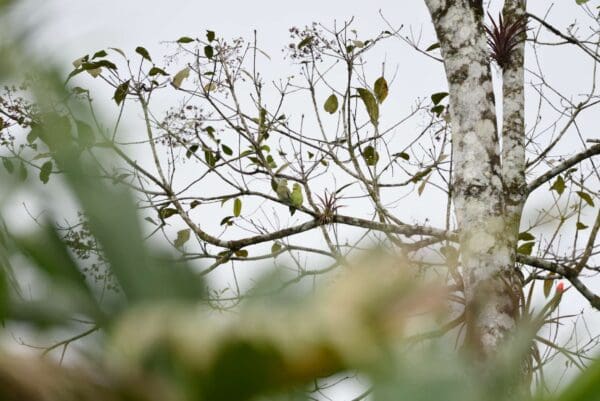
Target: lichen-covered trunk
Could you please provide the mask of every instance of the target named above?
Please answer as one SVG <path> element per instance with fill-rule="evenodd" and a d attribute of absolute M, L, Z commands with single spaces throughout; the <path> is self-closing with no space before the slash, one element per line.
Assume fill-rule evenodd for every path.
<path fill-rule="evenodd" d="M 502 172 L 505 189 L 505 201 L 507 228 L 507 239 L 511 245 L 511 263 L 516 264 L 516 251 L 522 211 L 527 195 L 527 185 L 525 177 L 526 162 L 525 157 L 525 131 L 524 114 L 525 110 L 524 87 L 524 65 L 525 33 L 523 32 L 516 47 L 512 51 L 508 64 L 503 69 L 503 117 L 502 140 Z M 506 0 L 503 9 L 504 24 L 508 24 L 526 19 L 526 0 Z"/>
<path fill-rule="evenodd" d="M 465 0 L 426 0 L 437 34 L 444 62 L 449 88 L 453 151 L 453 201 L 460 232 L 461 262 L 463 270 L 467 325 L 466 344 L 484 357 L 493 353 L 515 326 L 518 313 L 519 296 L 515 294 L 513 282 L 514 251 L 515 245 L 507 231 L 505 189 L 500 152 L 500 144 L 496 121 L 495 105 L 481 1 Z"/>

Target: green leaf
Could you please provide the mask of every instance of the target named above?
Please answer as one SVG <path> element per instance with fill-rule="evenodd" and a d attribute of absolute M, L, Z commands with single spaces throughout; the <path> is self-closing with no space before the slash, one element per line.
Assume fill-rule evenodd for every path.
<path fill-rule="evenodd" d="M 449 95 L 447 92 L 439 92 L 431 95 L 431 99 L 433 103 L 433 104 L 437 106 L 443 99 Z"/>
<path fill-rule="evenodd" d="M 190 238 L 190 230 L 189 228 L 187 229 L 181 230 L 177 232 L 177 237 L 174 242 L 175 247 L 179 249 L 183 247 L 183 246 Z"/>
<path fill-rule="evenodd" d="M 576 0 L 576 4 L 578 5 L 582 5 L 588 2 L 590 0 Z"/>
<path fill-rule="evenodd" d="M 21 181 L 25 181 L 27 178 L 28 172 L 25 163 L 21 162 L 20 164 L 19 173 L 19 178 Z"/>
<path fill-rule="evenodd" d="M 204 47 L 204 52 L 205 56 L 209 59 L 212 59 L 214 55 L 214 50 L 212 46 L 208 45 Z"/>
<path fill-rule="evenodd" d="M 201 204 L 200 201 L 196 200 L 195 200 L 190 203 L 190 208 L 193 209 Z"/>
<path fill-rule="evenodd" d="M 544 280 L 543 287 L 543 291 L 544 295 L 546 298 L 550 295 L 554 282 L 554 280 L 552 280 L 546 279 L 548 280 Z"/>
<path fill-rule="evenodd" d="M 378 102 L 381 103 L 387 98 L 389 90 L 387 81 L 386 81 L 384 77 L 380 77 L 375 81 L 374 86 L 374 90 L 375 96 Z"/>
<path fill-rule="evenodd" d="M 444 110 L 445 106 L 443 105 L 438 105 L 431 108 L 431 112 L 435 114 L 438 118 Z"/>
<path fill-rule="evenodd" d="M 588 228 L 588 226 L 583 223 L 579 221 L 576 224 L 576 229 L 579 230 L 583 230 Z"/>
<path fill-rule="evenodd" d="M 362 153 L 364 158 L 367 165 L 371 166 L 375 166 L 377 163 L 379 159 L 379 155 L 378 153 L 373 146 L 369 145 L 364 149 Z"/>
<path fill-rule="evenodd" d="M 299 49 L 300 49 L 308 45 L 312 42 L 313 38 L 312 36 L 309 36 L 300 41 L 297 47 Z"/>
<path fill-rule="evenodd" d="M 333 94 L 329 96 L 324 104 L 324 108 L 327 113 L 333 114 L 337 111 L 338 107 L 338 100 L 336 95 L 334 94 Z"/>
<path fill-rule="evenodd" d="M 106 57 L 108 55 L 106 51 L 102 50 L 95 52 L 94 55 L 93 54 L 92 59 Z"/>
<path fill-rule="evenodd" d="M 421 183 L 417 189 L 418 196 L 421 196 L 426 186 L 431 175 L 428 175 Z"/>
<path fill-rule="evenodd" d="M 136 46 L 135 52 L 139 54 L 145 59 L 151 62 L 152 62 L 151 58 L 148 51 L 143 47 L 139 46 L 137 48 Z"/>
<path fill-rule="evenodd" d="M 81 65 L 89 60 L 89 55 L 85 55 L 85 56 L 75 59 L 72 63 L 73 67 L 77 68 L 81 67 Z"/>
<path fill-rule="evenodd" d="M 226 225 L 231 226 L 233 224 L 231 220 L 235 217 L 233 216 L 227 216 L 221 220 L 220 224 L 221 226 Z"/>
<path fill-rule="evenodd" d="M 527 232 L 520 232 L 518 236 L 518 240 L 527 241 L 531 241 L 535 240 L 535 238 L 531 233 Z"/>
<path fill-rule="evenodd" d="M 123 50 L 119 49 L 120 48 L 109 47 L 109 49 L 114 51 L 118 53 L 124 58 L 126 58 L 126 56 Z"/>
<path fill-rule="evenodd" d="M 204 153 L 205 153 L 205 160 L 207 164 L 211 167 L 214 167 L 216 164 L 217 160 L 214 154 L 211 150 L 207 149 Z"/>
<path fill-rule="evenodd" d="M 215 32 L 210 30 L 207 30 L 206 36 L 208 41 L 211 42 L 215 40 Z"/>
<path fill-rule="evenodd" d="M 577 191 L 576 193 L 578 194 L 580 198 L 584 200 L 588 205 L 594 207 L 594 203 L 592 199 L 591 195 L 586 192 L 582 191 Z"/>
<path fill-rule="evenodd" d="M 157 67 L 152 67 L 149 72 L 149 76 L 154 76 L 159 74 L 165 76 L 169 75 L 162 69 Z"/>
<path fill-rule="evenodd" d="M 565 189 L 565 183 L 562 177 L 560 176 L 559 175 L 553 184 L 550 188 L 551 190 L 555 190 L 558 194 L 558 195 L 562 195 Z"/>
<path fill-rule="evenodd" d="M 13 173 L 14 171 L 14 166 L 12 162 L 9 158 L 5 158 L 5 156 L 2 160 L 4 167 L 7 171 L 9 173 Z"/>
<path fill-rule="evenodd" d="M 408 161 L 409 159 L 410 161 L 410 155 L 405 152 L 401 152 L 393 155 L 393 156 L 401 158 Z"/>
<path fill-rule="evenodd" d="M 224 144 L 222 144 L 221 147 L 224 153 L 229 156 L 233 155 L 233 150 L 231 148 Z"/>
<path fill-rule="evenodd" d="M 159 210 L 159 217 L 162 219 L 160 220 L 164 220 L 174 215 L 178 214 L 178 213 L 177 209 L 165 207 Z"/>
<path fill-rule="evenodd" d="M 81 68 L 86 71 L 91 70 L 95 70 L 100 68 L 103 67 L 110 69 L 116 70 L 117 68 L 115 64 L 107 60 L 97 60 L 99 61 L 91 62 L 84 62 L 81 64 Z"/>
<path fill-rule="evenodd" d="M 217 89 L 217 85 L 213 82 L 210 83 L 205 85 L 203 89 L 207 92 L 209 92 L 213 91 Z"/>
<path fill-rule="evenodd" d="M 125 98 L 127 94 L 129 87 L 129 80 L 128 80 L 123 83 L 119 85 L 116 89 L 113 97 L 117 105 L 120 105 L 121 103 Z"/>
<path fill-rule="evenodd" d="M 50 175 L 52 171 L 53 166 L 52 161 L 46 161 L 42 166 L 40 170 L 39 177 L 43 184 L 46 184 L 49 180 Z"/>
<path fill-rule="evenodd" d="M 244 249 L 242 249 L 234 252 L 235 255 L 240 258 L 247 258 L 248 256 L 248 251 Z"/>
<path fill-rule="evenodd" d="M 528 242 L 524 243 L 517 248 L 517 252 L 521 254 L 530 255 L 531 255 L 535 242 Z"/>
<path fill-rule="evenodd" d="M 177 40 L 177 43 L 184 44 L 189 43 L 194 41 L 195 40 L 191 38 L 186 36 L 183 36 Z"/>
<path fill-rule="evenodd" d="M 239 217 L 241 213 L 242 207 L 242 203 L 241 199 L 237 198 L 234 201 L 233 209 L 233 213 L 235 217 Z"/>
<path fill-rule="evenodd" d="M 272 245 L 271 249 L 271 253 L 274 254 L 278 253 L 282 248 L 282 245 L 280 243 L 276 242 Z"/>
<path fill-rule="evenodd" d="M 427 51 L 432 51 L 439 48 L 440 47 L 440 43 L 438 42 L 436 43 L 435 43 L 429 46 L 426 50 Z"/>
<path fill-rule="evenodd" d="M 189 76 L 190 71 L 189 67 L 186 67 L 178 72 L 173 78 L 172 83 L 175 88 L 179 89 L 184 79 L 188 78 Z"/>
<path fill-rule="evenodd" d="M 189 147 L 189 148 L 186 152 L 186 156 L 188 159 L 198 150 L 199 146 L 198 144 L 194 144 Z"/>
<path fill-rule="evenodd" d="M 362 88 L 357 88 L 360 97 L 365 105 L 368 114 L 373 125 L 377 125 L 379 117 L 379 108 L 376 100 L 374 96 L 368 89 Z"/>

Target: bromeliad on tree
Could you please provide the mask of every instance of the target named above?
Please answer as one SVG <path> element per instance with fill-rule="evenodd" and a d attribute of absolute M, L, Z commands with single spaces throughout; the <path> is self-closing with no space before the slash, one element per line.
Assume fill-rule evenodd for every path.
<path fill-rule="evenodd" d="M 488 13 L 492 26 L 485 26 L 487 37 L 487 42 L 491 50 L 491 58 L 497 63 L 499 67 L 503 69 L 510 63 L 512 54 L 517 45 L 525 39 L 525 34 L 527 30 L 527 16 L 519 17 L 511 21 L 506 21 L 500 13 L 498 17 L 498 22 L 494 21 L 491 15 Z"/>

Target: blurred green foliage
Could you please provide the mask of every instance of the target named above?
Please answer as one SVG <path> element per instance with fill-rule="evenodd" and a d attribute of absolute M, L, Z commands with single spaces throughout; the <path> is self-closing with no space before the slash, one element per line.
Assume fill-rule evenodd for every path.
<path fill-rule="evenodd" d="M 89 223 L 89 231 L 98 240 L 121 293 L 101 300 L 96 289 L 82 274 L 83 267 L 57 232 L 56 224 L 50 219 L 31 236 L 13 236 L 4 223 L 0 224 L 0 316 L 5 323 L 19 322 L 38 328 L 72 328 L 72 317 L 93 322 L 92 330 L 104 333 L 99 344 L 102 354 L 91 353 L 80 365 L 58 366 L 53 360 L 14 356 L 9 349 L 0 350 L 0 400 L 201 400 L 220 401 L 262 399 L 310 399 L 309 385 L 318 378 L 354 370 L 368 378 L 373 388 L 368 396 L 376 400 L 451 401 L 528 399 L 527 380 L 523 380 L 522 363 L 529 349 L 530 333 L 526 326 L 495 360 L 475 361 L 442 340 L 413 347 L 404 330 L 416 312 L 437 310 L 442 295 L 435 287 L 419 288 L 390 268 L 385 260 L 369 264 L 368 271 L 360 265 L 312 297 L 296 303 L 274 300 L 248 301 L 239 306 L 235 313 L 218 314 L 208 308 L 204 282 L 192 268 L 148 249 L 144 241 L 131 195 L 122 186 L 106 184 L 82 151 L 97 139 L 87 133 L 83 143 L 76 126 L 91 117 L 83 106 L 75 104 L 70 107 L 80 120 L 73 121 L 56 109 L 43 111 L 28 133 L 43 141 Z M 540 399 L 571 401 L 600 400 L 600 363 L 594 363 L 558 396 L 540 395 Z M 20 256 L 56 291 L 30 300 L 22 296 L 11 261 Z M 62 79 L 53 69 L 35 70 L 40 85 L 31 88 L 38 104 L 45 105 L 49 98 L 68 98 Z M 3 49 L 0 82 L 13 81 L 20 48 L 18 43 L 12 49 Z M 1 187 L 7 192 L 20 183 L 4 179 Z"/>

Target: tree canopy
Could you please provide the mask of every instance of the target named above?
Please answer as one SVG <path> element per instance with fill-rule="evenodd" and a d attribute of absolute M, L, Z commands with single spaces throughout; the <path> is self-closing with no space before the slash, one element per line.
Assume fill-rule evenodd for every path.
<path fill-rule="evenodd" d="M 593 0 L 572 2 L 579 20 L 565 29 L 555 26 L 551 14 L 531 13 L 525 0 L 504 0 L 499 16 L 484 2 L 424 0 L 438 41 L 425 44 L 381 14 L 382 30 L 368 37 L 355 30 L 352 22 L 291 27 L 283 55 L 291 72 L 282 78 L 263 73 L 274 57 L 260 46 L 259 33 L 249 40 L 222 37 L 215 26 L 168 41 L 161 56 L 140 45 L 131 51 L 108 46 L 77 57 L 66 76 L 58 68 L 36 65 L 24 80 L 19 70 L 30 56 L 18 41 L 1 49 L 0 150 L 7 193 L 25 188 L 35 195 L 62 190 L 75 206 L 41 218 L 32 216 L 36 232 L 24 234 L 3 222 L 0 240 L 0 315 L 9 328 L 25 323 L 30 331 L 64 330 L 65 338 L 42 350 L 62 363 L 70 345 L 94 336 L 81 370 L 75 361 L 57 369 L 56 360 L 33 361 L 8 354 L 0 357 L 0 394 L 11 399 L 215 400 L 285 398 L 314 399 L 335 374 L 357 375 L 370 383 L 357 399 L 527 399 L 531 393 L 544 399 L 579 400 L 595 399 L 597 329 L 587 330 L 584 314 L 564 316 L 560 306 L 582 299 L 590 312 L 600 308 L 595 282 L 600 214 L 596 209 L 599 178 L 594 159 L 600 152 L 600 140 L 588 122 L 599 106 L 596 69 L 599 61 L 600 13 Z M 405 80 L 396 64 L 413 62 L 406 55 L 435 67 L 447 85 L 407 101 L 401 95 Z M 546 55 L 559 50 L 588 66 L 584 89 L 547 72 Z M 546 366 L 559 359 L 582 374 L 558 395 L 547 378 Z M 391 43 L 403 43 L 403 55 L 379 52 Z M 111 100 L 101 96 L 100 85 L 110 89 Z M 217 284 L 228 276 L 228 286 Z"/>

